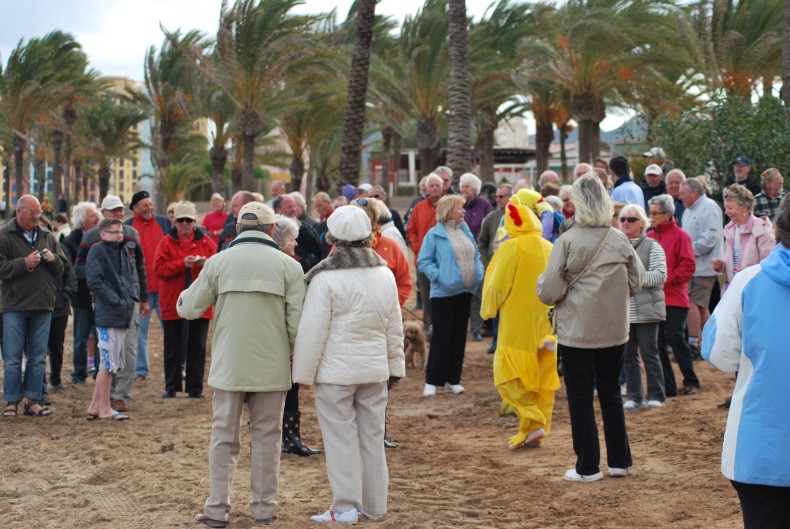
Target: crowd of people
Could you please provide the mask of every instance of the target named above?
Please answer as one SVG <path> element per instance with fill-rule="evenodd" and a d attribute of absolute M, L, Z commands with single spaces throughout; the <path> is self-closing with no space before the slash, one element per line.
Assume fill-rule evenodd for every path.
<path fill-rule="evenodd" d="M 301 439 L 299 388 L 313 388 L 333 500 L 327 511 L 312 518 L 317 522 L 352 522 L 383 517 L 387 511 L 387 448 L 386 413 L 389 392 L 405 374 L 402 314 L 420 319 L 431 347 L 424 368 L 423 397 L 461 393 L 467 336 L 476 343 L 489 336 L 495 386 L 502 399 L 501 413 L 518 417 L 518 430 L 507 441 L 512 450 L 541 446 L 550 435 L 555 393 L 565 379 L 576 463 L 563 475 L 567 481 L 591 482 L 603 479 L 594 397 L 600 401 L 609 476 L 625 477 L 633 464 L 626 425 L 628 412 L 666 407 L 666 398 L 695 395 L 702 388 L 693 363 L 702 356 L 723 369 L 740 370 L 734 395 L 721 406 L 731 407 L 722 469 L 738 490 L 746 517 L 759 518 L 761 486 L 786 499 L 789 483 L 753 470 L 748 456 L 728 460 L 727 447 L 739 444 L 738 425 L 755 421 L 752 389 L 766 365 L 785 366 L 770 355 L 769 338 L 744 328 L 743 345 L 731 336 L 748 317 L 747 305 L 765 297 L 781 305 L 789 300 L 784 270 L 790 214 L 779 169 L 766 169 L 757 184 L 745 155 L 733 159 L 733 179 L 721 187 L 722 204 L 714 200 L 706 177 L 687 178 L 657 147 L 643 154 L 648 165 L 639 184 L 627 158 L 620 156 L 574 167 L 572 184 L 564 184 L 557 173 L 545 170 L 534 186 L 528 178 L 492 187 L 489 197 L 476 174 L 461 174 L 455 191 L 452 171 L 442 165 L 421 179 L 420 192 L 403 216 L 389 206 L 385 188 L 368 184 L 345 185 L 335 198 L 321 191 L 312 198 L 313 219 L 303 196 L 274 181 L 268 203 L 261 194 L 241 190 L 228 199 L 214 193 L 203 217 L 191 201 L 172 202 L 160 216 L 148 191 L 135 192 L 127 210 L 120 198 L 108 194 L 99 205 L 83 201 L 72 207 L 71 224 L 61 212 L 50 225 L 47 205 L 28 194 L 17 200 L 15 218 L 0 229 L 0 305 L 3 325 L 3 417 L 53 415 L 55 393 L 62 389 L 63 347 L 69 312 L 73 322 L 72 384 L 96 378 L 87 420 L 129 420 L 134 385 L 149 378 L 149 329 L 154 312 L 163 330 L 163 399 L 203 398 L 208 329 L 213 319 L 213 344 L 208 379 L 213 395 L 213 422 L 209 454 L 210 494 L 194 521 L 213 527 L 227 526 L 243 406 L 249 408 L 252 448 L 251 507 L 257 523 L 270 524 L 275 518 L 280 453 L 306 457 L 320 453 Z M 403 305 L 416 289 L 418 316 Z M 678 385 L 669 354 L 671 349 L 683 379 Z M 770 358 L 757 366 L 749 348 Z"/>

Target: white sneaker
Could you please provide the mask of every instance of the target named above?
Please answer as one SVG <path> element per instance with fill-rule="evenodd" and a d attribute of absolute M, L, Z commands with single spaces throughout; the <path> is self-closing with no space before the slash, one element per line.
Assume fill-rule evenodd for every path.
<path fill-rule="evenodd" d="M 661 401 L 655 400 L 649 400 L 646 405 L 647 409 L 658 408 L 663 408 L 665 405 L 665 403 Z"/>
<path fill-rule="evenodd" d="M 426 383 L 424 387 L 423 396 L 425 397 L 434 396 L 436 393 L 436 386 L 431 384 Z"/>
<path fill-rule="evenodd" d="M 622 384 L 620 388 L 620 392 L 621 396 L 625 396 L 627 393 L 627 386 L 626 384 Z"/>
<path fill-rule="evenodd" d="M 608 474 L 612 477 L 626 477 L 628 473 L 628 468 L 618 468 L 610 467 L 608 471 Z"/>
<path fill-rule="evenodd" d="M 311 520 L 315 522 L 330 522 L 353 523 L 358 523 L 359 513 L 356 508 L 353 508 L 348 511 L 341 513 L 335 513 L 328 510 L 321 515 L 311 516 Z"/>
<path fill-rule="evenodd" d="M 633 411 L 641 407 L 643 403 L 637 403 L 636 401 L 632 400 L 627 400 L 623 405 L 623 409 L 626 411 Z"/>
<path fill-rule="evenodd" d="M 460 394 L 464 392 L 464 389 L 462 385 L 458 384 L 452 384 L 446 383 L 444 387 L 445 387 L 445 390 L 449 391 L 455 394 Z"/>
<path fill-rule="evenodd" d="M 591 475 L 581 475 L 577 473 L 575 469 L 569 469 L 565 474 L 564 478 L 566 481 L 581 482 L 592 482 L 600 480 L 604 477 L 601 471 Z"/>

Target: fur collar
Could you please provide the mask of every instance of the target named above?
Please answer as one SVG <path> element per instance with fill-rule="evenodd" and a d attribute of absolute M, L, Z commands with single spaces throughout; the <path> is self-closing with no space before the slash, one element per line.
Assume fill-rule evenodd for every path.
<path fill-rule="evenodd" d="M 386 261 L 377 254 L 374 250 L 370 248 L 370 238 L 360 241 L 349 242 L 343 241 L 336 241 L 328 239 L 326 240 L 336 243 L 335 251 L 311 269 L 305 276 L 305 281 L 308 285 L 315 275 L 323 271 L 332 270 L 338 270 L 360 268 L 368 268 L 380 266 L 387 266 Z"/>

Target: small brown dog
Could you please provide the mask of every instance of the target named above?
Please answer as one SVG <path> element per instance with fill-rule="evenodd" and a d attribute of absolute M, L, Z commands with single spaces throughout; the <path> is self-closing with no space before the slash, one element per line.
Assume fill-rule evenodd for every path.
<path fill-rule="evenodd" d="M 408 321 L 404 323 L 404 349 L 407 367 L 418 368 L 422 368 L 426 361 L 426 337 L 420 322 L 412 321 Z M 418 355 L 421 360 L 417 363 Z"/>

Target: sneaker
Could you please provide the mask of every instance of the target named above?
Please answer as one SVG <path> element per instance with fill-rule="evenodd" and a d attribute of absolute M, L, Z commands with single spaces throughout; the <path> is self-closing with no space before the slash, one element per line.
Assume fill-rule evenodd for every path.
<path fill-rule="evenodd" d="M 473 333 L 473 341 L 475 342 L 479 342 L 483 340 L 482 334 L 478 332 L 474 332 L 476 333 Z"/>
<path fill-rule="evenodd" d="M 569 469 L 565 474 L 564 478 L 566 481 L 581 482 L 592 482 L 600 480 L 604 477 L 601 471 L 591 475 L 581 475 L 577 473 L 575 469 Z"/>
<path fill-rule="evenodd" d="M 647 409 L 659 408 L 663 408 L 665 405 L 665 403 L 661 401 L 655 400 L 649 400 L 646 405 Z"/>
<path fill-rule="evenodd" d="M 196 523 L 203 524 L 209 527 L 216 528 L 223 528 L 227 527 L 228 523 L 227 521 L 212 519 L 202 513 L 199 513 L 194 516 L 194 520 Z"/>
<path fill-rule="evenodd" d="M 620 392 L 621 396 L 625 396 L 627 393 L 627 388 L 626 384 L 622 384 L 620 388 Z"/>
<path fill-rule="evenodd" d="M 697 394 L 699 390 L 699 388 L 691 386 L 686 386 L 679 391 L 680 396 L 689 396 Z"/>
<path fill-rule="evenodd" d="M 426 397 L 432 396 L 436 395 L 436 386 L 431 384 L 426 383 L 424 387 L 423 396 Z"/>
<path fill-rule="evenodd" d="M 341 513 L 335 513 L 328 510 L 321 515 L 311 516 L 311 520 L 317 522 L 329 522 L 354 523 L 358 523 L 359 514 L 357 508 L 353 508 L 348 511 Z"/>
<path fill-rule="evenodd" d="M 458 384 L 454 384 L 446 383 L 444 387 L 446 391 L 449 391 L 455 394 L 460 394 L 464 392 L 464 389 L 462 385 Z"/>
<path fill-rule="evenodd" d="M 628 468 L 618 468 L 610 467 L 608 471 L 608 474 L 612 477 L 626 477 L 628 473 Z"/>
<path fill-rule="evenodd" d="M 636 401 L 632 400 L 627 400 L 623 405 L 623 409 L 626 411 L 633 411 L 641 407 L 642 403 L 641 402 L 637 403 Z"/>

